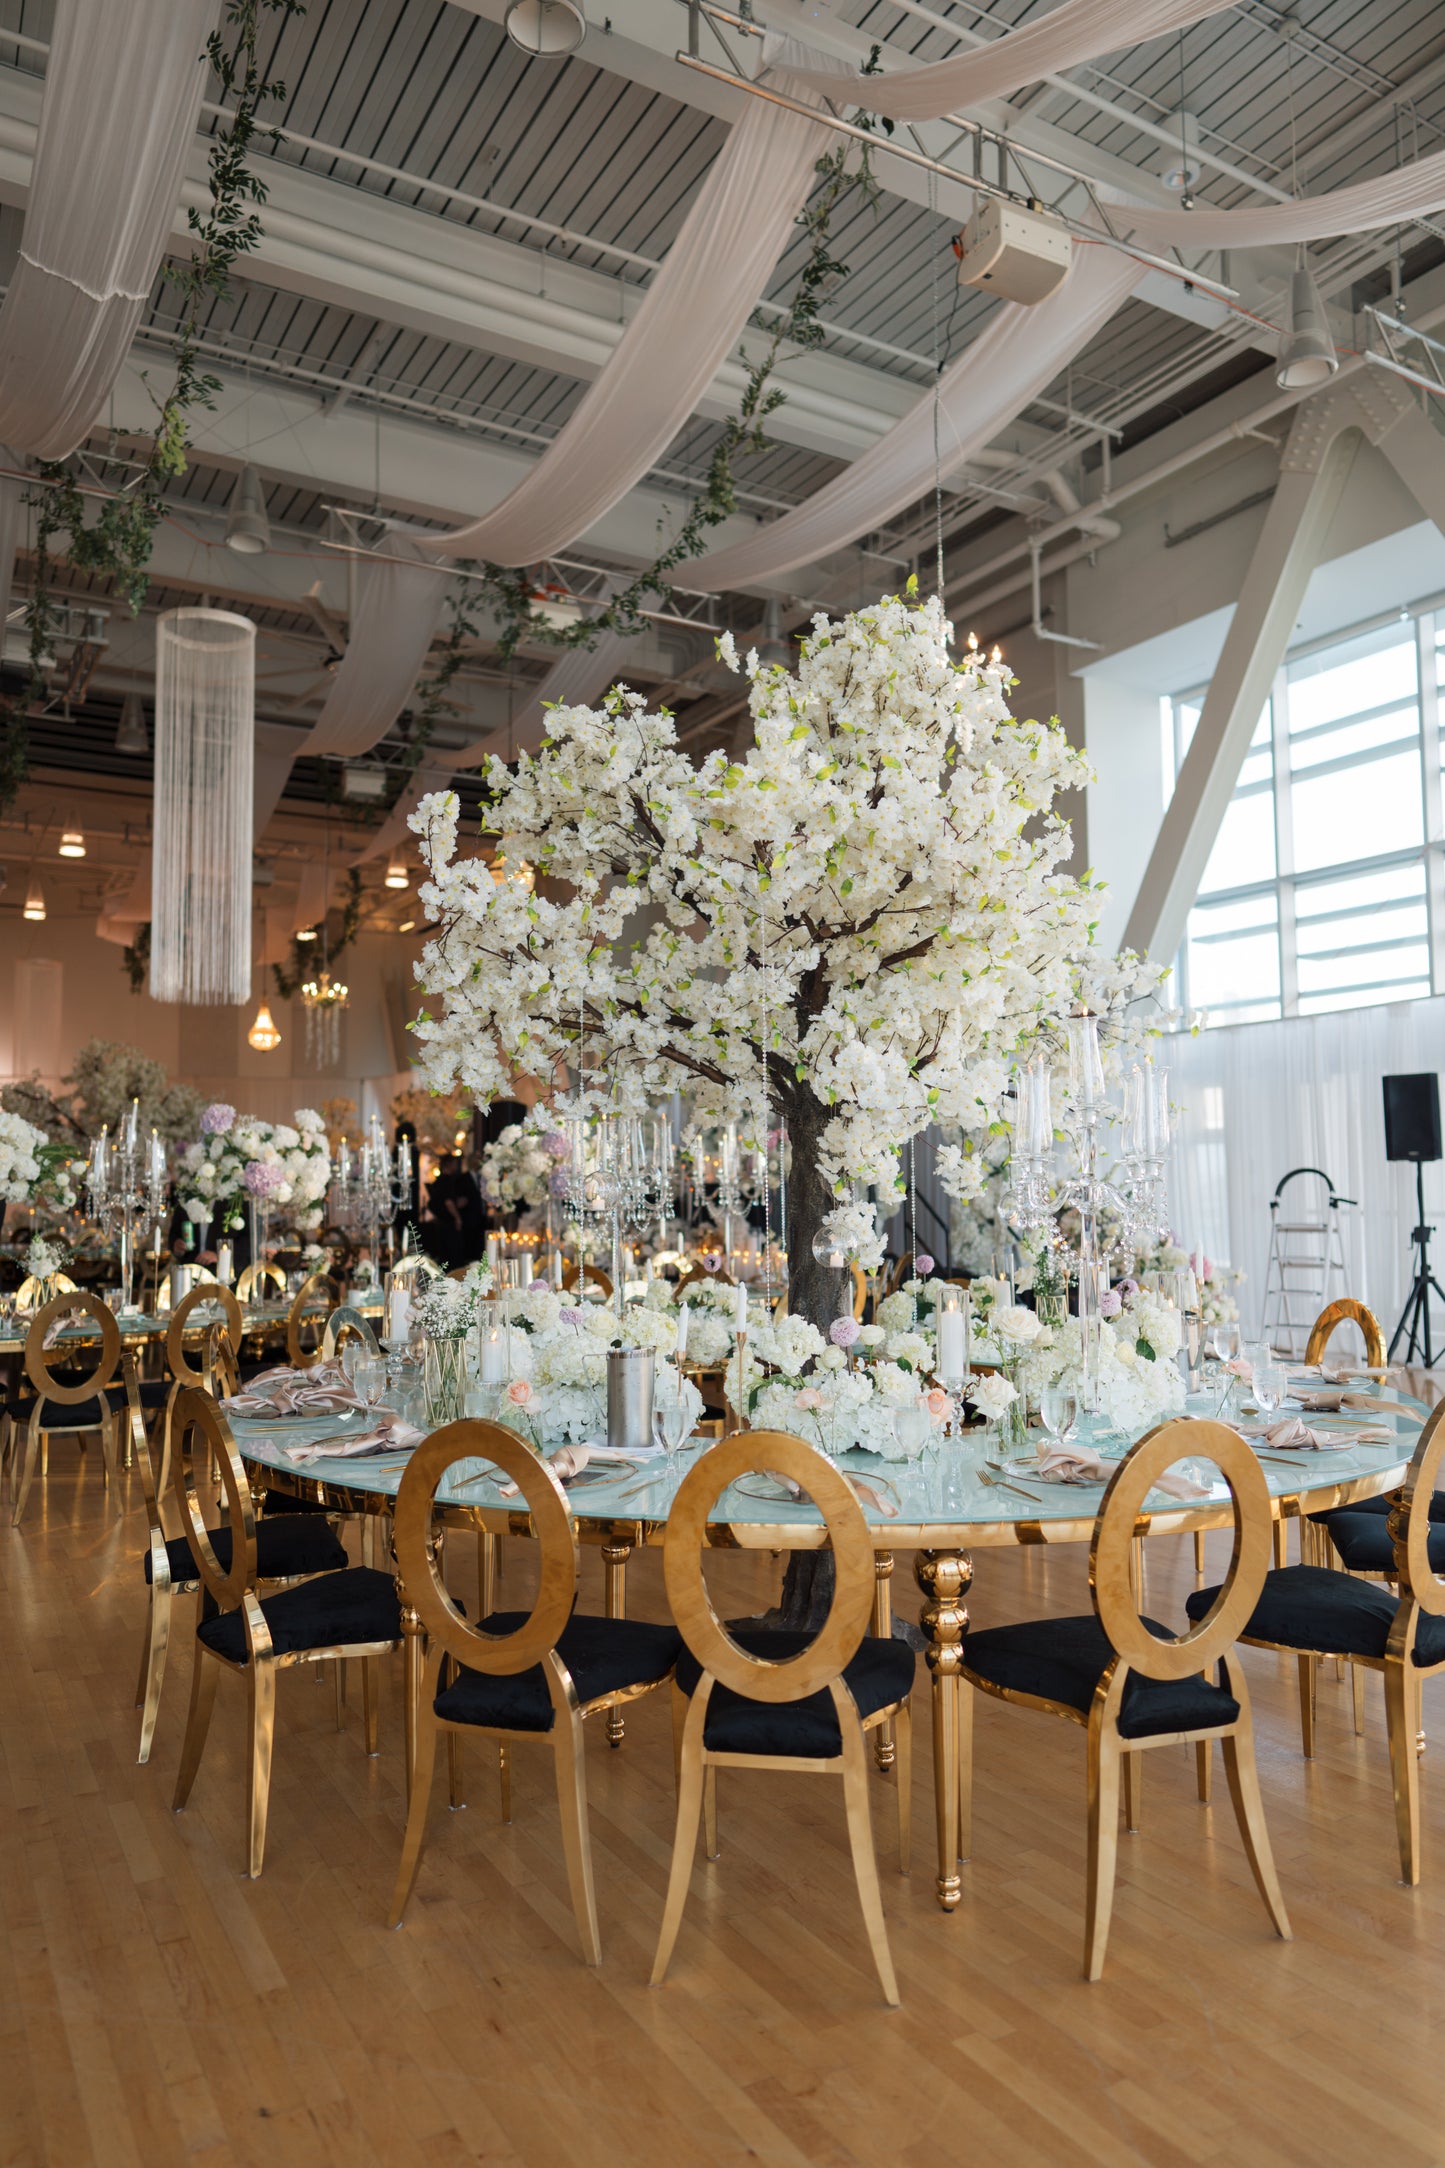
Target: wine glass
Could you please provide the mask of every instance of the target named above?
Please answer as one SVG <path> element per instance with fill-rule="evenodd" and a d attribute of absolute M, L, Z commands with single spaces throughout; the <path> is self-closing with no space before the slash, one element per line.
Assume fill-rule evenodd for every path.
<path fill-rule="evenodd" d="M 1053 1446 L 1057 1448 L 1067 1443 L 1077 1430 L 1078 1403 L 1077 1394 L 1073 1387 L 1055 1384 L 1047 1387 L 1041 1392 L 1039 1405 L 1041 1418 Z"/>
<path fill-rule="evenodd" d="M 1261 1415 L 1267 1418 L 1275 1413 L 1284 1397 L 1286 1383 L 1284 1373 L 1278 1364 L 1271 1359 L 1256 1362 L 1253 1373 L 1253 1388 L 1255 1401 Z"/>
<path fill-rule="evenodd" d="M 667 1454 L 674 1454 L 681 1448 L 692 1428 L 688 1401 L 681 1391 L 670 1394 L 660 1391 L 654 1397 L 653 1421 L 656 1440 Z"/>
<path fill-rule="evenodd" d="M 356 1358 L 350 1373 L 354 1388 L 364 1401 L 368 1410 L 376 1408 L 385 1394 L 387 1382 L 387 1364 L 385 1358 L 365 1350 Z"/>

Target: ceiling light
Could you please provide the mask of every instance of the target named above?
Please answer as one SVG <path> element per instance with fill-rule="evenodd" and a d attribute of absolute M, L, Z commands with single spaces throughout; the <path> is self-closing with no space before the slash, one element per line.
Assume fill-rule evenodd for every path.
<path fill-rule="evenodd" d="M 400 923 L 398 929 L 399 933 L 403 934 L 407 934 L 415 930 L 416 920 L 409 918 Z"/>
<path fill-rule="evenodd" d="M 268 1004 L 263 998 L 254 1021 L 247 1034 L 248 1043 L 254 1050 L 266 1052 L 274 1051 L 279 1044 L 282 1036 L 271 1015 Z"/>
<path fill-rule="evenodd" d="M 139 694 L 131 693 L 124 698 L 115 742 L 117 751 L 124 754 L 143 756 L 150 752 L 150 740 L 143 702 Z"/>
<path fill-rule="evenodd" d="M 294 938 L 297 942 L 304 943 L 314 942 L 317 938 L 317 929 L 313 926 L 296 930 Z"/>
<path fill-rule="evenodd" d="M 578 0 L 512 0 L 504 15 L 507 36 L 524 52 L 533 57 L 561 57 L 575 50 L 583 42 L 587 26 L 584 11 Z"/>
<path fill-rule="evenodd" d="M 405 863 L 394 857 L 388 864 L 383 883 L 387 888 L 397 890 L 406 889 L 409 885 L 409 876 Z"/>
<path fill-rule="evenodd" d="M 271 534 L 264 493 L 259 475 L 253 466 L 246 464 L 240 470 L 231 497 L 225 534 L 226 545 L 240 554 L 258 554 L 271 548 Z"/>
<path fill-rule="evenodd" d="M 1290 302 L 1290 332 L 1280 348 L 1277 383 L 1284 390 L 1312 389 L 1327 382 L 1338 370 L 1339 358 L 1329 331 L 1324 307 L 1312 276 L 1303 262 L 1292 276 Z"/>
<path fill-rule="evenodd" d="M 26 921 L 44 922 L 47 914 L 43 890 L 39 877 L 32 872 L 28 885 L 22 916 Z"/>
<path fill-rule="evenodd" d="M 82 859 L 87 855 L 83 832 L 77 827 L 68 827 L 62 834 L 58 848 L 58 855 L 63 858 L 72 859 Z"/>

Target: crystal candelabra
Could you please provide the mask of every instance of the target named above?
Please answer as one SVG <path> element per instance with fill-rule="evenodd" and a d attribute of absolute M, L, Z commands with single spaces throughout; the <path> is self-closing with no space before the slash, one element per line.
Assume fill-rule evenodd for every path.
<path fill-rule="evenodd" d="M 114 1139 L 105 1126 L 92 1145 L 86 1180 L 89 1213 L 105 1233 L 118 1233 L 122 1306 L 127 1309 L 133 1307 L 136 1237 L 140 1225 L 161 1220 L 166 1210 L 168 1187 L 165 1147 L 154 1128 L 142 1148 L 138 1100 L 133 1100 Z"/>
<path fill-rule="evenodd" d="M 375 1270 L 379 1273 L 381 1230 L 407 1202 L 412 1190 L 411 1146 L 402 1140 L 389 1155 L 379 1117 L 372 1115 L 365 1138 L 354 1152 L 343 1137 L 336 1150 L 329 1193 L 330 1211 L 336 1225 L 366 1239 Z"/>
<path fill-rule="evenodd" d="M 609 1230 L 613 1297 L 620 1316 L 624 1302 L 623 1235 L 665 1215 L 671 1204 L 673 1179 L 671 1133 L 667 1118 L 605 1113 L 595 1119 L 582 1115 L 563 1115 L 560 1127 L 568 1142 L 568 1158 L 561 1164 L 559 1189 L 563 1207 L 578 1223 L 581 1248 L 585 1248 L 589 1229 Z"/>

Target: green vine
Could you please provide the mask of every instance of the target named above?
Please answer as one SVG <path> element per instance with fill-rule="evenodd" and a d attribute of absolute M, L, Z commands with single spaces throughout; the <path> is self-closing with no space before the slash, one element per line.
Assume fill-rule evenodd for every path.
<path fill-rule="evenodd" d="M 335 963 L 359 933 L 363 904 L 362 877 L 358 868 L 350 868 L 347 874 L 347 887 L 338 934 L 326 943 L 327 966 Z M 314 943 L 301 943 L 293 938 L 290 963 L 272 965 L 273 979 L 278 995 L 285 1000 L 293 999 L 303 983 L 317 971 Z"/>
<path fill-rule="evenodd" d="M 213 301 L 229 294 L 229 275 L 240 257 L 256 248 L 262 233 L 256 207 L 266 202 L 266 185 L 247 163 L 264 104 L 286 97 L 285 84 L 266 77 L 256 51 L 262 18 L 269 13 L 286 19 L 305 13 L 303 0 L 226 0 L 224 27 L 211 32 L 204 53 L 219 82 L 221 103 L 236 102 L 209 143 L 208 208 L 187 212 L 196 249 L 182 261 L 166 259 L 163 275 L 182 290 L 182 310 L 172 384 L 159 408 L 154 436 L 144 463 L 101 460 L 101 477 L 113 471 L 117 484 L 88 522 L 87 501 L 75 468 L 59 461 L 39 464 L 40 487 L 27 497 L 37 514 L 35 587 L 29 609 L 30 663 L 26 686 L 0 710 L 0 812 L 10 805 L 28 767 L 27 712 L 47 688 L 42 659 L 50 650 L 59 612 L 51 581 L 53 542 L 61 532 L 68 538 L 64 556 L 74 569 L 109 578 L 134 617 L 147 594 L 149 563 L 169 481 L 186 472 L 187 416 L 195 406 L 211 407 L 221 382 L 201 368 L 199 345 L 203 316 Z"/>

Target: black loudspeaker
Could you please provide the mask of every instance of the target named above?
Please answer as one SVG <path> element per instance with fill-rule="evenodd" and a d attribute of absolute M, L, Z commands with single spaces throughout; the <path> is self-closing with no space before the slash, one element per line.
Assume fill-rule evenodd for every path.
<path fill-rule="evenodd" d="M 1435 1162 L 1442 1158 L 1442 1143 L 1439 1081 L 1436 1073 L 1384 1076 L 1383 1087 L 1386 1154 L 1388 1161 Z"/>

